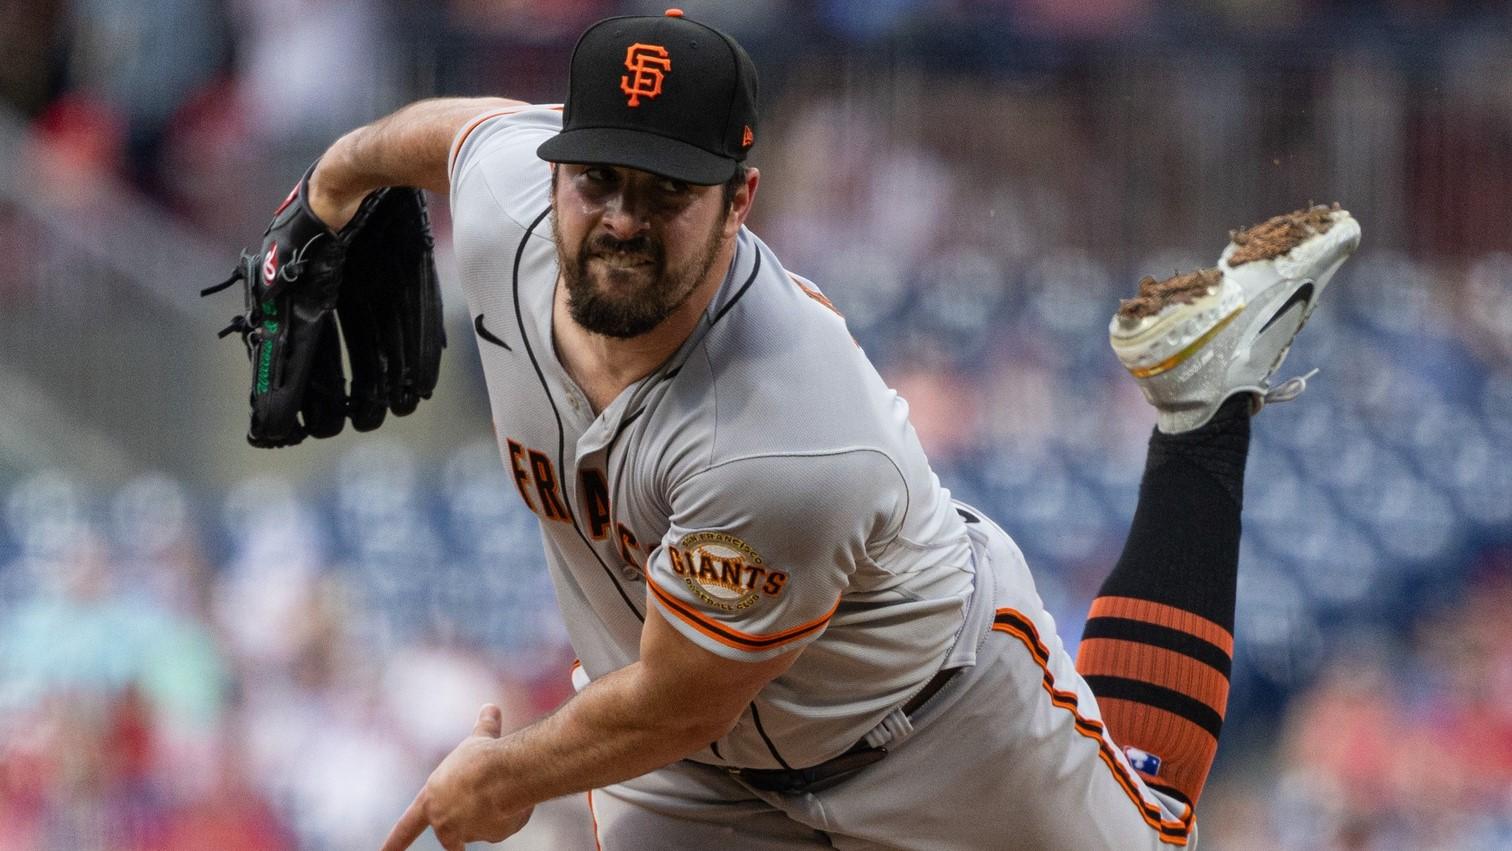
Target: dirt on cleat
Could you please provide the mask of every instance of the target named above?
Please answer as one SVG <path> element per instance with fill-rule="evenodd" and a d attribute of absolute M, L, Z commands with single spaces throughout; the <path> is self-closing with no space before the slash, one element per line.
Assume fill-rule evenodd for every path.
<path fill-rule="evenodd" d="M 1228 259 L 1229 268 L 1234 268 L 1249 262 L 1271 259 L 1286 253 L 1305 240 L 1317 234 L 1326 233 L 1334 223 L 1332 213 L 1342 208 L 1336 201 L 1331 206 L 1317 205 L 1287 214 L 1279 215 L 1251 227 L 1232 231 L 1231 236 L 1235 249 Z"/>
<path fill-rule="evenodd" d="M 1120 319 L 1138 319 L 1157 314 L 1167 306 L 1177 303 L 1190 303 L 1211 291 L 1222 280 L 1222 272 L 1216 268 L 1208 268 L 1173 276 L 1161 281 L 1147 275 L 1139 281 L 1137 296 L 1121 301 L 1117 314 Z"/>

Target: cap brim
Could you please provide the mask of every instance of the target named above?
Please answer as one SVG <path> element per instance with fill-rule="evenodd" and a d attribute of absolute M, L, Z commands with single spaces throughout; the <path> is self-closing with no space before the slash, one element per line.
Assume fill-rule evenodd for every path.
<path fill-rule="evenodd" d="M 645 131 L 620 128 L 580 128 L 563 131 L 537 148 L 537 155 L 547 162 L 600 164 L 628 167 L 697 185 L 711 185 L 723 183 L 732 177 L 736 168 L 736 161 L 683 142 Z"/>

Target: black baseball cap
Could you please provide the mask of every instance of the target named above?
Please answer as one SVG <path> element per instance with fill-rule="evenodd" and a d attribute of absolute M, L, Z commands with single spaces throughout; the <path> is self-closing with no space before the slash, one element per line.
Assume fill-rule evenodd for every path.
<path fill-rule="evenodd" d="M 638 169 L 693 184 L 710 185 L 728 181 L 754 143 L 757 123 L 757 76 L 753 62 L 733 38 L 709 26 L 686 19 L 680 9 L 670 9 L 662 16 L 623 16 L 596 22 L 581 36 L 573 52 L 562 132 L 538 147 L 538 156 L 549 162 L 616 165 Z"/>

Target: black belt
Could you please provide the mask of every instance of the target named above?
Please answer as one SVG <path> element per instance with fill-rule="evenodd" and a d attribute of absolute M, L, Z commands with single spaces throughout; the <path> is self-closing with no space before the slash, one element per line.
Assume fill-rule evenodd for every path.
<path fill-rule="evenodd" d="M 817 783 L 851 773 L 884 758 L 888 752 L 884 746 L 866 746 L 864 738 L 840 755 L 812 767 L 797 769 L 756 769 L 732 767 L 725 770 L 754 788 L 764 791 L 787 793 L 800 792 Z M 942 669 L 928 681 L 925 686 L 902 706 L 903 715 L 910 717 L 964 668 Z"/>

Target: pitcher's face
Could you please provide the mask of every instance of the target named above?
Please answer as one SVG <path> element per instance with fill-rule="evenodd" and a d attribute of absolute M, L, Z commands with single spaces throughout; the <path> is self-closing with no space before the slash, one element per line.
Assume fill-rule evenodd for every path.
<path fill-rule="evenodd" d="M 636 337 L 653 329 L 681 306 L 709 273 L 725 243 L 739 228 L 721 185 L 693 185 L 633 169 L 615 166 L 560 164 L 553 175 L 554 232 L 560 268 L 573 320 L 590 332 L 618 338 Z"/>

